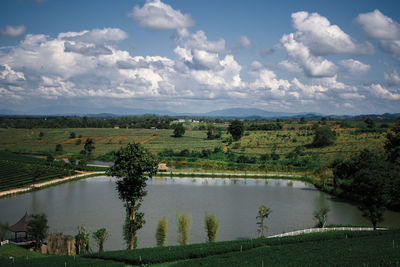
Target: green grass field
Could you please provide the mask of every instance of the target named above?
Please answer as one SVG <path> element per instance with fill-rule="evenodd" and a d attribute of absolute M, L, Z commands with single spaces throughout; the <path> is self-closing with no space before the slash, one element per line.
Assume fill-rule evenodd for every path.
<path fill-rule="evenodd" d="M 142 144 L 153 153 L 157 153 L 166 149 L 172 149 L 177 152 L 184 149 L 200 151 L 204 149 L 211 149 L 220 146 L 226 149 L 227 142 L 223 144 L 222 140 L 206 140 L 206 131 L 186 131 L 183 138 L 172 138 L 172 130 L 132 129 L 79 128 L 81 129 L 0 129 L 0 150 L 8 150 L 13 152 L 36 153 L 43 153 L 54 152 L 56 144 L 63 144 L 63 154 L 69 155 L 78 154 L 83 148 L 83 144 L 87 138 L 92 138 L 95 143 L 94 157 L 99 157 L 112 151 L 116 150 L 130 142 L 137 142 Z M 279 131 L 252 131 L 247 135 L 243 136 L 241 140 L 233 143 L 230 147 L 234 153 L 250 156 L 259 156 L 266 153 L 271 153 L 274 149 L 278 155 L 283 156 L 294 150 L 298 146 L 303 146 L 312 143 L 312 131 L 302 130 L 281 130 Z M 337 129 L 338 137 L 334 145 L 323 148 L 306 148 L 306 152 L 311 152 L 319 154 L 322 162 L 327 163 L 331 162 L 338 157 L 347 158 L 365 148 L 377 152 L 382 152 L 386 133 L 362 133 L 356 134 L 354 129 Z M 72 139 L 68 138 L 71 132 L 75 133 L 77 137 Z M 40 131 L 44 134 L 42 138 L 38 138 Z M 76 144 L 78 139 L 82 140 L 80 145 Z M 229 137 L 224 132 L 223 137 Z"/>
<path fill-rule="evenodd" d="M 151 266 L 263 266 L 311 266 L 398 266 L 400 262 L 400 230 L 389 230 L 387 231 L 361 232 L 335 231 L 280 238 L 262 239 L 264 238 L 245 240 L 198 244 L 157 248 L 138 249 L 133 251 L 125 250 L 91 254 L 89 257 L 123 262 L 127 264 L 137 265 L 144 264 L 159 264 Z"/>

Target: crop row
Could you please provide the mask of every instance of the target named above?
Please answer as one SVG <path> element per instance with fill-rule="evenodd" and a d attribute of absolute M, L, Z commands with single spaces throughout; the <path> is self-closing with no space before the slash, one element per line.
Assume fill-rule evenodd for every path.
<path fill-rule="evenodd" d="M 325 240 L 338 239 L 343 239 L 355 237 L 382 235 L 390 235 L 391 231 L 383 231 L 371 233 L 366 232 L 332 231 L 333 232 L 306 234 L 306 235 L 267 239 L 263 238 L 233 241 L 199 244 L 195 244 L 183 246 L 175 246 L 137 249 L 132 251 L 128 250 L 112 251 L 87 255 L 87 257 L 106 259 L 117 261 L 121 261 L 130 264 L 138 265 L 143 264 L 150 264 L 197 258 L 207 257 L 211 255 L 225 254 L 226 253 L 250 250 L 254 248 L 266 246 L 277 246 L 287 244 L 314 242 Z"/>
<path fill-rule="evenodd" d="M 300 244 L 296 243 L 273 246 L 266 246 L 242 252 L 233 252 L 222 255 L 216 255 L 204 258 L 181 261 L 169 266 L 264 266 L 357 266 L 399 266 L 400 262 L 400 252 L 398 244 L 400 240 L 400 231 L 388 234 L 380 235 L 371 235 L 357 238 L 320 240 L 315 242 L 307 242 Z"/>

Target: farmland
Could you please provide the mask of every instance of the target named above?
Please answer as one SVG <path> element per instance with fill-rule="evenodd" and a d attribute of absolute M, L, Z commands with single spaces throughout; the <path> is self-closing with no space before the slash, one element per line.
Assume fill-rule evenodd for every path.
<path fill-rule="evenodd" d="M 186 149 L 192 151 L 212 150 L 217 147 L 221 147 L 225 152 L 229 149 L 235 155 L 243 155 L 251 157 L 259 157 L 264 154 L 273 152 L 283 158 L 298 147 L 305 147 L 305 152 L 318 155 L 323 165 L 329 165 L 336 157 L 347 158 L 364 149 L 368 149 L 374 152 L 382 152 L 386 134 L 385 131 L 373 132 L 357 132 L 355 128 L 341 128 L 334 125 L 330 125 L 337 131 L 337 140 L 334 145 L 322 148 L 306 148 L 305 146 L 311 143 L 313 138 L 311 130 L 293 130 L 289 129 L 269 131 L 247 131 L 242 139 L 229 145 L 229 135 L 224 132 L 221 139 L 207 140 L 206 130 L 187 130 L 182 138 L 172 138 L 173 130 L 167 129 L 128 129 L 82 128 L 52 129 L 0 129 L 0 150 L 8 150 L 13 152 L 46 154 L 55 152 L 55 145 L 61 144 L 64 151 L 57 156 L 67 156 L 78 155 L 82 149 L 85 141 L 89 138 L 94 140 L 96 149 L 93 153 L 92 158 L 107 159 L 110 153 L 129 143 L 138 142 L 154 153 L 158 153 L 168 149 L 178 152 Z M 69 138 L 71 132 L 75 133 L 76 138 Z M 40 131 L 44 135 L 39 138 Z"/>

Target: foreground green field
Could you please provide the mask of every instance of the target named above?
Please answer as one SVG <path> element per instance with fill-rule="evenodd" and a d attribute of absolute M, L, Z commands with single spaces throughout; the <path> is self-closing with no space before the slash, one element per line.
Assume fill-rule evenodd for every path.
<path fill-rule="evenodd" d="M 107 154 L 129 143 L 137 142 L 142 144 L 153 153 L 158 153 L 167 149 L 171 149 L 177 152 L 186 149 L 200 151 L 207 149 L 212 150 L 216 147 L 220 147 L 226 151 L 228 147 L 234 154 L 258 157 L 266 153 L 277 153 L 282 159 L 299 146 L 303 147 L 311 143 L 313 138 L 311 130 L 302 130 L 254 131 L 247 132 L 240 141 L 228 145 L 229 134 L 224 133 L 221 139 L 215 140 L 207 140 L 206 131 L 188 130 L 182 138 L 172 138 L 173 130 L 139 129 L 69 128 L 71 129 L 0 129 L 0 150 L 8 150 L 13 152 L 34 153 L 54 153 L 56 144 L 62 144 L 63 151 L 59 153 L 67 156 L 76 155 L 83 149 L 83 145 L 87 138 L 94 139 L 96 149 L 91 157 L 98 158 L 107 158 Z M 305 152 L 318 154 L 321 160 L 322 165 L 327 165 L 337 157 L 348 158 L 352 155 L 364 149 L 368 149 L 374 152 L 382 152 L 386 134 L 385 131 L 370 133 L 361 133 L 351 128 L 335 128 L 338 136 L 334 145 L 323 148 L 305 148 Z M 72 132 L 76 134 L 76 138 L 69 138 Z M 43 136 L 39 138 L 41 132 Z"/>
<path fill-rule="evenodd" d="M 13 245 L 7 245 L 0 247 L 0 266 L 122 266 L 131 265 L 136 266 L 140 265 L 163 266 L 400 266 L 400 230 L 385 230 L 383 231 L 366 231 L 360 232 L 334 231 L 281 238 L 264 239 L 266 238 L 189 245 L 158 248 L 150 248 L 131 250 L 112 251 L 73 257 L 63 256 L 50 256 L 28 251 Z M 14 262 L 8 258 L 14 256 Z"/>
<path fill-rule="evenodd" d="M 305 266 L 374 266 L 379 265 L 396 266 L 400 264 L 400 230 L 389 230 L 387 231 L 361 232 L 351 232 L 345 231 L 318 233 L 282 238 L 245 240 L 225 242 L 210 243 L 160 248 L 140 249 L 133 251 L 113 251 L 89 255 L 91 257 L 117 261 L 135 265 L 144 264 L 160 264 L 160 266 L 263 266 Z"/>

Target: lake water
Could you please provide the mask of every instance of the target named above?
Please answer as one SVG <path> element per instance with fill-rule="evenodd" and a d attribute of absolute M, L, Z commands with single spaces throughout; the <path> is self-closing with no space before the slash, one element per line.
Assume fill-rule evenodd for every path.
<path fill-rule="evenodd" d="M 159 217 L 167 216 L 168 226 L 168 245 L 177 245 L 176 212 L 186 212 L 191 215 L 192 225 L 190 237 L 190 243 L 206 242 L 206 235 L 204 229 L 204 215 L 205 211 L 216 215 L 219 222 L 219 231 L 218 240 L 232 240 L 257 237 L 256 217 L 259 206 L 263 204 L 273 210 L 266 222 L 269 228 L 268 235 L 278 234 L 284 232 L 312 227 L 315 223 L 312 213 L 321 207 L 329 207 L 328 223 L 343 224 L 369 224 L 368 220 L 362 217 L 357 207 L 348 203 L 339 201 L 303 182 L 282 180 L 272 180 L 240 179 L 233 180 L 220 178 L 154 178 L 148 182 L 148 194 L 145 198 L 141 209 L 145 214 L 146 225 L 138 232 L 139 247 L 148 247 L 155 246 L 155 232 Z M 78 226 L 84 224 L 91 233 L 104 226 L 111 235 L 105 246 L 106 251 L 126 248 L 122 236 L 122 227 L 124 220 L 124 208 L 115 188 L 115 181 L 109 177 L 102 176 L 63 184 L 38 191 L 0 200 L 0 221 L 13 224 L 23 216 L 26 210 L 30 214 L 43 212 L 47 214 L 50 232 L 61 232 L 65 234 L 76 235 Z M 400 226 L 400 213 L 386 212 L 384 226 Z"/>

